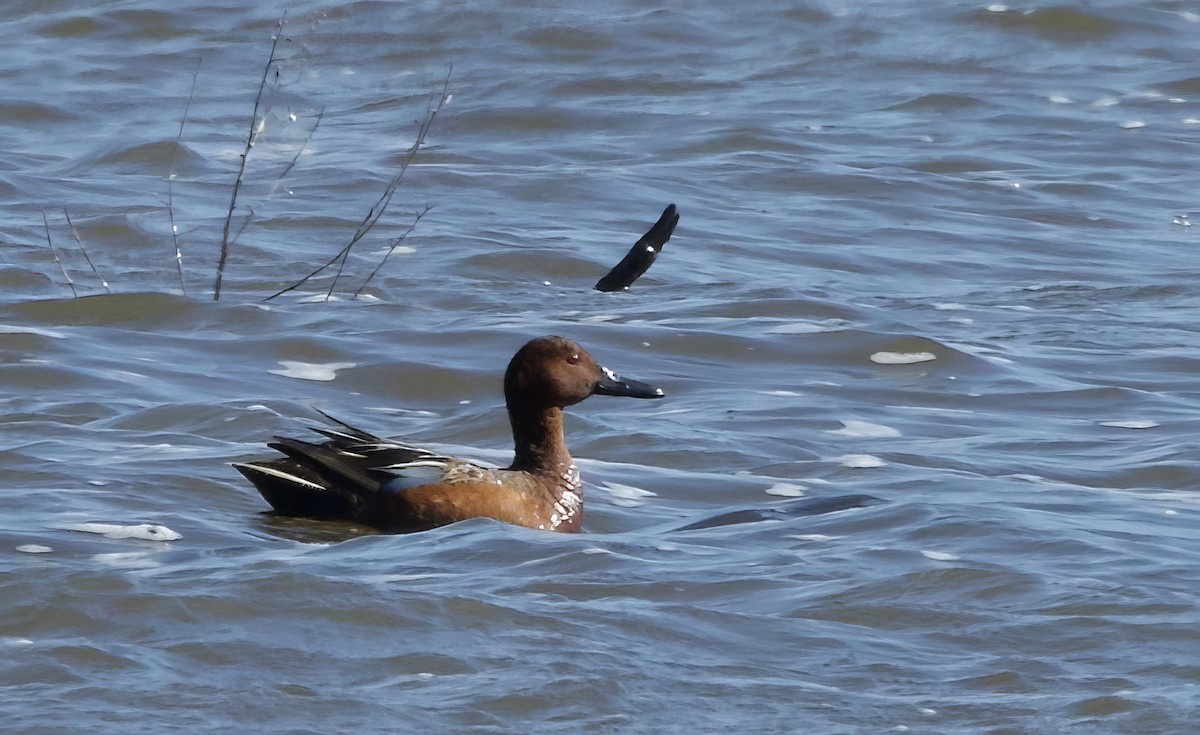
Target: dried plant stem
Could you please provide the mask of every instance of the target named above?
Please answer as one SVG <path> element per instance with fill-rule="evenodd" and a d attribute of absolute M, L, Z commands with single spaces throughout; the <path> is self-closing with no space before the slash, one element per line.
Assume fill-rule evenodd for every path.
<path fill-rule="evenodd" d="M 181 119 L 175 147 L 173 151 L 167 179 L 168 191 L 168 200 L 167 204 L 172 240 L 175 250 L 175 260 L 182 294 L 186 297 L 187 293 L 182 268 L 182 254 L 178 238 L 178 231 L 173 204 L 173 183 L 175 176 L 175 169 L 179 147 L 182 145 L 182 138 L 190 107 L 194 100 L 199 71 L 202 59 L 197 61 L 196 69 L 194 70 L 192 84 L 188 99 Z"/>
<path fill-rule="evenodd" d="M 393 240 L 388 251 L 364 282 L 354 294 L 354 298 L 357 299 L 361 293 L 369 284 L 395 250 L 413 230 L 422 218 L 432 209 L 432 205 L 427 205 L 424 209 L 416 215 L 413 221 L 405 231 L 398 237 Z"/>
<path fill-rule="evenodd" d="M 276 30 L 268 59 L 263 71 L 262 79 L 257 93 L 245 149 L 241 155 L 238 173 L 232 189 L 229 207 L 223 229 L 222 242 L 214 286 L 214 300 L 219 300 L 224 270 L 229 250 L 231 222 L 236 208 L 238 194 L 243 181 L 248 156 L 255 143 L 256 137 L 260 129 L 260 117 L 259 112 L 271 70 L 274 64 L 278 43 L 283 34 L 283 29 L 286 19 L 286 10 L 277 24 Z"/>
<path fill-rule="evenodd" d="M 320 124 L 325 114 L 325 108 L 322 108 L 315 118 L 315 122 L 308 132 L 308 134 L 293 158 L 278 177 L 275 183 L 267 194 L 267 198 L 273 196 L 279 185 L 297 164 L 298 160 L 308 145 Z"/>
<path fill-rule="evenodd" d="M 74 298 L 78 298 L 78 294 L 74 284 L 65 267 L 59 258 L 53 245 L 47 217 L 43 209 L 42 214 L 48 245 L 54 258 L 65 278 L 72 292 Z"/>
<path fill-rule="evenodd" d="M 105 289 L 107 293 L 111 294 L 112 292 L 107 281 L 100 275 L 98 271 L 87 252 L 77 231 L 71 220 L 67 210 L 64 206 L 64 215 L 73 237 L 76 241 L 89 266 L 97 278 Z"/>
<path fill-rule="evenodd" d="M 407 151 L 397 171 L 380 197 L 371 207 L 346 245 L 324 264 L 296 282 L 267 297 L 264 301 L 272 300 L 299 287 L 335 263 L 339 263 L 338 274 L 334 276 L 334 281 L 326 295 L 327 301 L 330 297 L 352 248 L 371 230 L 382 216 L 401 182 L 406 171 L 423 143 L 437 116 L 447 99 L 447 92 L 452 72 L 452 66 L 448 71 L 441 91 L 430 103 L 425 117 L 420 127 L 415 141 Z"/>

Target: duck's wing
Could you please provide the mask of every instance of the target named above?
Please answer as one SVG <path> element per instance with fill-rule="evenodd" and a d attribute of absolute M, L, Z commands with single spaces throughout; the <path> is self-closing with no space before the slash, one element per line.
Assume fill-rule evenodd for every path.
<path fill-rule="evenodd" d="M 380 438 L 323 413 L 337 428 L 313 428 L 327 440 L 317 443 L 279 436 L 267 445 L 285 455 L 276 459 L 234 464 L 235 468 L 251 482 L 274 510 L 283 515 L 325 519 L 354 519 L 386 497 L 423 484 L 450 481 L 472 468 L 485 469 L 420 447 Z"/>

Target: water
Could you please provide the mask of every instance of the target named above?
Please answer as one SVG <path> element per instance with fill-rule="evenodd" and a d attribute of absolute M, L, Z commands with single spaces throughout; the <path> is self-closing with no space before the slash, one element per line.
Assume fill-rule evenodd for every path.
<path fill-rule="evenodd" d="M 221 233 L 279 8 L 145 0 L 94 4 L 12 2 L 0 31 L 4 44 L 0 331 L 0 571 L 0 729 L 6 732 L 652 732 L 1191 733 L 1200 701 L 1197 330 L 1194 150 L 1200 142 L 1199 9 L 1178 1 L 992 6 L 982 3 L 769 3 L 748 11 L 719 3 L 526 6 L 357 2 L 291 5 L 264 129 L 249 156 L 233 230 L 221 301 L 211 300 Z M 667 389 L 662 403 L 595 398 L 569 412 L 568 439 L 586 480 L 585 534 L 559 537 L 477 520 L 407 537 L 276 518 L 228 463 L 260 457 L 271 434 L 300 432 L 316 406 L 373 430 L 500 463 L 510 448 L 499 382 L 507 358 L 528 338 L 553 332 L 576 338 L 609 367 Z M 353 250 L 329 302 L 327 273 L 267 304 L 261 301 L 336 255 L 396 173 L 451 65 L 450 95 L 379 225 Z M 627 295 L 589 289 L 672 201 L 683 219 L 659 261 Z M 165 542 L 65 529 L 158 524 L 182 536 Z M 355 301 L 351 295 L 425 206 L 433 206 Z M 79 296 L 75 299 L 47 247 L 41 212 Z M 174 261 L 168 200 L 181 236 L 183 286 Z M 93 274 L 65 221 L 65 207 L 101 278 Z"/>

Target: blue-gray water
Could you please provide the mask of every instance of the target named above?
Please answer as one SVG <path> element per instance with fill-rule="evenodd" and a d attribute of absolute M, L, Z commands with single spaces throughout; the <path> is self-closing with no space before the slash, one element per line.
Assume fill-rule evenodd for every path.
<path fill-rule="evenodd" d="M 1191 733 L 1200 707 L 1200 492 L 1197 271 L 1200 131 L 1200 6 L 1171 0 L 996 6 L 982 2 L 581 4 L 293 2 L 239 200 L 221 301 L 211 299 L 221 231 L 280 7 L 154 0 L 82 3 L 16 1 L 1 20 L 0 184 L 0 730 L 6 733 L 148 732 L 931 733 Z M 585 534 L 563 537 L 478 520 L 411 536 L 361 535 L 346 527 L 278 520 L 228 463 L 263 456 L 271 434 L 302 433 L 314 405 L 375 431 L 502 463 L 510 447 L 499 376 L 515 348 L 547 332 L 575 337 L 606 365 L 667 389 L 661 403 L 594 398 L 570 411 L 567 437 L 586 479 Z M 380 223 L 354 250 L 329 302 L 327 276 L 263 305 L 343 247 L 396 172 L 451 64 L 450 96 Z M 625 295 L 589 288 L 672 201 L 683 220 L 655 267 Z M 85 523 L 165 525 L 183 537 L 165 544 L 63 529 Z M 426 204 L 431 209 L 356 301 L 350 296 Z M 107 295 L 66 225 L 64 207 L 112 295 Z M 79 296 L 74 298 L 47 245 L 42 215 Z M 175 264 L 167 196 L 179 230 L 185 296 Z"/>

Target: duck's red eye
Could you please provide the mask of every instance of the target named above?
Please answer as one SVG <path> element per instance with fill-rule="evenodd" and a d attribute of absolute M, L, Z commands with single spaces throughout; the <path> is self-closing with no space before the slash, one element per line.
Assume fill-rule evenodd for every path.
<path fill-rule="evenodd" d="M 580 359 L 579 355 L 576 353 L 569 356 L 566 360 L 569 364 L 573 365 L 577 365 L 579 363 Z"/>

